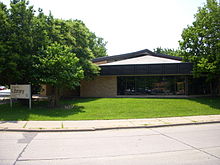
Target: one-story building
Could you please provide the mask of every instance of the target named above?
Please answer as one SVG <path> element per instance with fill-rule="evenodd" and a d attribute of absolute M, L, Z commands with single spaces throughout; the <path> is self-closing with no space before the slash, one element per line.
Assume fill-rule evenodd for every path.
<path fill-rule="evenodd" d="M 192 73 L 192 69 L 193 67 L 191 63 L 183 62 L 181 57 L 177 57 L 168 55 L 155 53 L 147 49 L 139 51 L 120 55 L 102 57 L 94 59 L 93 62 L 101 68 L 100 75 L 93 80 L 88 80 L 90 81 L 82 80 L 80 88 L 80 97 L 115 97 L 138 96 L 171 96 L 180 95 L 184 96 L 189 95 L 210 95 L 210 88 L 209 84 L 205 80 L 205 76 L 198 79 L 193 78 Z"/>
<path fill-rule="evenodd" d="M 125 54 L 110 56 L 102 57 L 94 59 L 93 62 L 101 68 L 100 75 L 96 77 L 92 80 L 85 80 L 81 81 L 81 86 L 76 90 L 64 90 L 62 95 L 69 97 L 119 97 L 156 96 L 177 96 L 200 95 L 210 95 L 210 84 L 205 81 L 206 77 L 196 78 L 198 79 L 193 78 L 192 73 L 193 66 L 192 63 L 183 62 L 183 58 L 163 54 L 155 53 L 147 49 L 139 51 Z M 48 95 L 50 89 L 46 87 L 45 94 Z"/>

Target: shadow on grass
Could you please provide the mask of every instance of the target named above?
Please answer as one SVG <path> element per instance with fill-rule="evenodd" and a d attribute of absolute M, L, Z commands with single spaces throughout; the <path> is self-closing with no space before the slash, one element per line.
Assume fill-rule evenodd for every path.
<path fill-rule="evenodd" d="M 2 119 L 3 121 L 36 120 L 76 120 L 81 119 L 87 115 L 87 118 L 96 119 L 100 117 L 93 117 L 98 114 L 93 111 L 91 114 L 91 110 L 87 110 L 92 106 L 90 105 L 96 105 L 92 107 L 95 111 L 95 106 L 101 107 L 105 107 L 107 106 L 108 111 L 112 109 L 114 110 L 114 105 L 118 104 L 127 108 L 129 112 L 129 105 L 131 105 L 130 108 L 134 108 L 132 102 L 140 104 L 140 107 L 145 106 L 147 101 L 152 100 L 154 101 L 149 102 L 153 108 L 159 104 L 163 104 L 168 106 L 168 110 L 170 110 L 169 105 L 169 100 L 173 100 L 171 105 L 174 106 L 174 110 L 169 112 L 170 114 L 163 116 L 165 117 L 174 115 L 183 112 L 178 112 L 175 106 L 178 108 L 178 104 L 181 104 L 180 98 L 112 98 L 77 98 L 79 99 L 63 100 L 61 102 L 62 107 L 53 109 L 47 107 L 47 102 L 33 102 L 33 109 L 28 109 L 28 106 L 21 105 L 17 103 L 13 104 L 13 108 L 11 108 L 9 104 L 0 104 L 0 124 Z M 203 108 L 202 112 L 194 110 L 193 106 L 199 106 L 196 104 L 192 104 L 192 108 L 189 101 L 184 103 L 183 106 L 190 107 L 186 113 L 183 107 L 184 112 L 184 113 L 179 116 L 187 115 L 191 115 L 210 114 L 219 114 L 220 110 L 220 97 L 213 98 L 211 97 L 202 97 L 200 98 L 183 98 L 183 101 L 187 100 L 199 103 L 208 106 L 214 110 L 208 108 L 211 112 L 206 111 L 207 106 Z M 74 105 L 74 107 L 65 109 L 65 105 Z M 120 115 L 117 111 L 116 114 L 113 118 L 120 116 Z M 111 113 L 109 114 L 106 112 L 101 115 L 112 115 Z M 128 118 L 133 118 L 136 114 L 135 115 L 131 114 Z M 141 102 L 138 100 L 143 100 L 146 103 L 142 105 L 142 101 Z M 151 115 L 151 117 L 158 117 L 158 115 Z M 161 114 L 162 111 L 158 113 L 160 118 Z M 100 107 L 97 112 L 101 112 Z M 126 108 L 123 113 L 127 113 Z M 179 101 L 177 102 L 174 100 L 176 99 Z M 83 114 L 82 116 L 79 114 Z"/>
<path fill-rule="evenodd" d="M 197 102 L 198 103 L 203 104 L 215 109 L 220 110 L 220 97 L 199 97 L 197 98 L 188 98 L 188 100 Z"/>
<path fill-rule="evenodd" d="M 13 121 L 26 120 L 30 120 L 32 119 L 31 116 L 35 116 L 34 119 L 37 120 L 61 120 L 66 117 L 74 115 L 81 113 L 85 113 L 84 108 L 85 107 L 81 106 L 74 105 L 73 108 L 67 108 L 69 109 L 64 108 L 64 106 L 52 109 L 47 107 L 47 102 L 33 102 L 32 106 L 32 110 L 27 107 L 18 103 L 13 104 L 13 106 L 11 109 L 10 104 L 1 104 L 0 107 L 0 120 L 5 121 Z M 73 103 L 73 102 L 74 101 L 70 102 Z"/>
<path fill-rule="evenodd" d="M 66 104 L 75 104 L 89 102 L 95 101 L 100 99 L 104 99 L 102 98 L 74 98 L 76 99 L 66 100 L 62 100 L 61 103 Z"/>

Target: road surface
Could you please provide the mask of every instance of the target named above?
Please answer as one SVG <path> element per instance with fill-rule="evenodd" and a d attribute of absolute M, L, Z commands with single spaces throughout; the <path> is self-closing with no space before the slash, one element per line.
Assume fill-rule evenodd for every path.
<path fill-rule="evenodd" d="M 10 132 L 0 132 L 0 165 L 67 165 L 124 165 L 122 164 L 131 165 L 156 165 L 160 164 L 167 165 L 191 164 L 196 165 L 215 165 L 220 164 L 220 124 L 210 124 L 206 125 L 181 126 L 147 129 L 132 129 L 114 130 L 87 132 L 40 133 Z"/>

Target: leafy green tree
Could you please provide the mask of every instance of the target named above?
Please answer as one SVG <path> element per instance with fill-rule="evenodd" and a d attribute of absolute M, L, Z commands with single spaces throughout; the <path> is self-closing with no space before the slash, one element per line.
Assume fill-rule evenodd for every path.
<path fill-rule="evenodd" d="M 13 74 L 14 73 L 16 72 L 16 56 L 12 56 L 10 50 L 11 50 L 11 46 L 9 44 L 10 40 L 10 33 L 8 29 L 10 29 L 9 14 L 9 12 L 7 8 L 4 4 L 0 2 L 0 78 L 0 84 L 6 84 L 11 81 L 11 79 L 9 73 Z"/>
<path fill-rule="evenodd" d="M 10 41 L 9 45 L 11 48 L 11 55 L 13 56 L 17 56 L 16 63 L 17 67 L 16 68 L 16 72 L 14 78 L 14 82 L 19 83 L 28 83 L 32 82 L 32 67 L 33 63 L 32 59 L 32 55 L 37 53 L 33 51 L 34 44 L 33 35 L 33 27 L 34 13 L 33 6 L 28 6 L 28 0 L 27 2 L 23 0 L 19 1 L 18 0 L 14 0 L 12 1 L 11 2 L 11 8 L 9 9 L 10 15 L 9 14 L 10 26 Z"/>
<path fill-rule="evenodd" d="M 34 16 L 32 7 L 27 7 L 28 2 L 23 1 L 19 2 L 14 0 L 15 1 L 11 1 L 11 8 L 7 9 L 3 3 L 0 4 L 1 8 L 0 9 L 1 25 L 0 36 L 1 34 L 0 41 L 0 56 L 1 60 L 0 71 L 1 83 L 5 84 L 16 83 L 23 81 L 27 83 L 31 75 L 26 73 L 30 71 L 31 61 L 29 54 L 30 54 L 32 45 L 31 30 L 32 21 Z"/>
<path fill-rule="evenodd" d="M 90 32 L 89 39 L 89 47 L 92 51 L 94 55 L 95 58 L 100 57 L 106 56 L 107 55 L 107 51 L 105 47 L 107 43 L 107 42 L 104 41 L 104 39 L 96 36 L 95 33 Z"/>
<path fill-rule="evenodd" d="M 169 48 L 164 48 L 158 47 L 152 51 L 156 52 L 154 53 L 159 53 L 173 56 L 181 56 L 180 51 L 180 50 L 171 49 Z"/>
<path fill-rule="evenodd" d="M 79 64 L 79 60 L 76 56 L 76 54 L 72 53 L 70 48 L 67 46 L 56 43 L 54 43 L 49 46 L 48 46 L 46 50 L 42 50 L 42 52 L 41 56 L 37 56 L 35 57 L 38 61 L 38 63 L 34 65 L 35 71 L 38 78 L 41 83 L 51 85 L 53 88 L 53 93 L 51 101 L 51 105 L 52 107 L 57 106 L 59 101 L 60 95 L 60 89 L 65 88 L 63 87 L 71 88 L 75 88 L 75 87 L 80 85 L 80 81 L 84 76 L 82 68 Z"/>
<path fill-rule="evenodd" d="M 47 34 L 42 29 L 43 20 L 39 17 L 42 13 L 39 9 L 39 15 L 38 17 L 35 16 L 35 12 L 32 6 L 28 6 L 30 2 L 23 0 L 12 0 L 10 4 L 10 8 L 8 10 L 3 3 L 1 3 L 0 12 L 1 18 L 0 39 L 0 75 L 1 79 L 0 80 L 0 84 L 6 85 L 13 84 L 22 84 L 31 83 L 33 92 L 39 91 L 39 85 L 34 77 L 33 66 L 34 62 L 32 56 L 37 54 L 37 53 L 41 47 L 46 45 L 45 43 Z"/>
<path fill-rule="evenodd" d="M 198 77 L 204 75 L 204 74 L 208 76 L 207 79 L 213 82 L 212 85 L 216 84 L 217 80 L 219 79 L 220 73 L 220 6 L 216 0 L 207 0 L 207 2 L 204 6 L 199 8 L 197 13 L 195 15 L 195 21 L 189 26 L 183 30 L 182 35 L 182 39 L 183 40 L 179 41 L 181 50 L 184 57 L 185 61 L 192 62 L 194 66 L 193 70 L 194 76 Z"/>
<path fill-rule="evenodd" d="M 29 6 L 29 2 L 25 0 L 11 0 L 10 8 L 9 9 L 2 3 L 0 3 L 0 78 L 0 84 L 8 85 L 14 83 L 30 83 L 35 86 L 37 86 L 42 83 L 51 84 L 56 90 L 61 87 L 60 83 L 63 83 L 62 87 L 71 87 L 80 86 L 79 81 L 84 78 L 89 79 L 99 74 L 99 67 L 91 62 L 93 58 L 107 55 L 105 46 L 106 44 L 103 39 L 98 37 L 86 27 L 82 21 L 78 20 L 63 20 L 54 18 L 51 13 L 48 16 L 43 13 L 42 9 L 38 9 L 38 14 L 34 11 L 33 6 Z M 51 62 L 56 61 L 57 72 L 55 72 L 56 68 Z M 60 81 L 53 79 L 56 75 L 59 77 Z M 45 61 L 47 61 L 49 65 L 46 65 Z M 70 64 L 66 64 L 68 60 Z"/>
<path fill-rule="evenodd" d="M 62 20 L 56 19 L 54 20 L 55 24 L 55 28 L 54 32 L 58 31 L 59 34 L 52 36 L 56 36 L 59 38 L 55 38 L 55 41 L 69 46 L 79 59 L 79 62 L 82 67 L 84 71 L 85 78 L 88 79 L 92 78 L 98 74 L 99 72 L 99 67 L 92 63 L 91 60 L 97 57 L 104 56 L 108 55 L 106 53 L 105 43 L 102 38 L 96 37 L 94 33 L 90 32 L 89 30 L 82 21 L 78 20 Z"/>

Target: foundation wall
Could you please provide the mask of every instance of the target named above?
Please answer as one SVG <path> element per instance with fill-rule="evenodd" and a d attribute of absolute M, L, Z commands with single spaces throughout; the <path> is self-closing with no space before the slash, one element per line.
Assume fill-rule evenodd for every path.
<path fill-rule="evenodd" d="M 80 96 L 83 97 L 116 97 L 117 95 L 117 77 L 115 76 L 99 76 L 92 80 L 87 80 L 89 81 L 83 80 L 81 83 L 80 92 Z"/>

